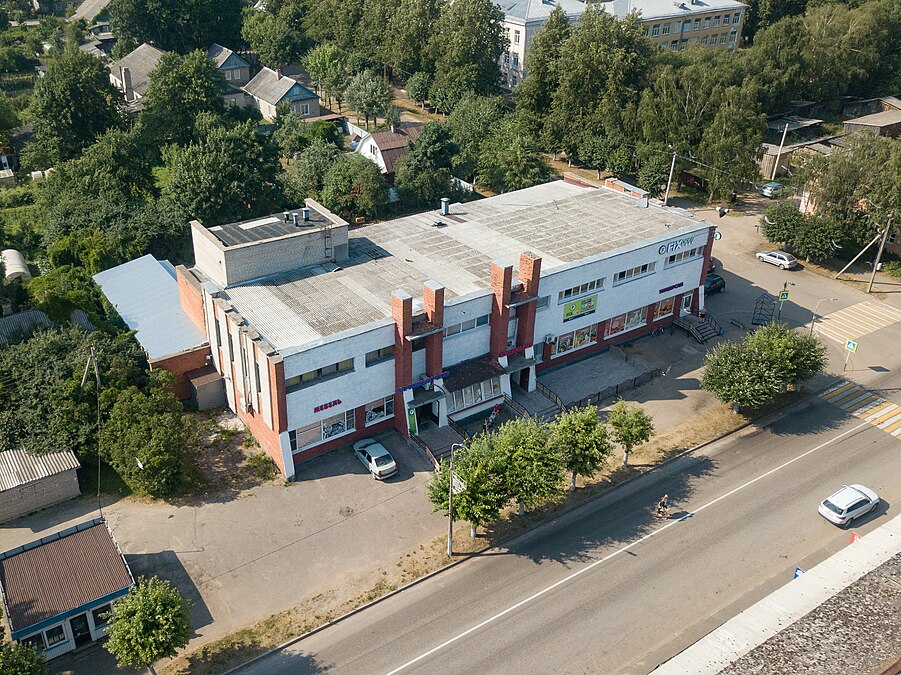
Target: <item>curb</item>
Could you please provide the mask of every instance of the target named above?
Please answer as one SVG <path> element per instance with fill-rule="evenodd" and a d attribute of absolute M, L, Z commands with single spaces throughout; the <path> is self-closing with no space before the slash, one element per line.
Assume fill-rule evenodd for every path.
<path fill-rule="evenodd" d="M 493 545 L 472 553 L 462 554 L 460 558 L 423 576 L 393 590 L 313 629 L 272 648 L 235 667 L 225 671 L 224 675 L 232 675 L 255 663 L 343 621 L 352 617 L 361 612 L 465 562 L 532 532 L 577 509 L 586 506 L 593 501 L 638 479 L 661 469 L 681 458 L 736 434 L 753 425 L 764 427 L 801 408 L 813 404 L 813 398 L 818 398 L 820 394 L 836 384 L 842 377 L 817 390 L 806 394 L 804 400 L 799 400 L 780 410 L 769 414 L 756 421 L 748 421 L 731 431 L 682 451 L 651 467 L 610 486 L 599 493 L 551 514 L 535 523 L 532 527 L 499 540 Z"/>

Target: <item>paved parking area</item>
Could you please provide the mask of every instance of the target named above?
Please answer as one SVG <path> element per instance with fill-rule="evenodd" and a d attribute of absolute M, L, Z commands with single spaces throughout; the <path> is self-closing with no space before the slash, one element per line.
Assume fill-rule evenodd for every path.
<path fill-rule="evenodd" d="M 374 481 L 348 447 L 303 464 L 295 482 L 287 485 L 269 484 L 254 488 L 233 499 L 200 501 L 179 505 L 121 501 L 104 506 L 103 511 L 135 576 L 156 574 L 171 579 L 194 604 L 192 615 L 196 632 L 194 646 L 294 606 L 307 598 L 383 564 L 390 564 L 417 546 L 444 532 L 447 521 L 433 511 L 424 491 L 433 467 L 393 431 L 376 437 L 394 454 L 400 468 L 396 475 L 384 481 Z M 0 527 L 0 550 L 6 550 L 96 515 L 96 502 L 86 497 Z"/>

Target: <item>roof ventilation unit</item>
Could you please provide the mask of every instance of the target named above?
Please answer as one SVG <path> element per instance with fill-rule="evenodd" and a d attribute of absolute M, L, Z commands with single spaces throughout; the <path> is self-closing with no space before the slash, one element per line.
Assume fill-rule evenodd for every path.
<path fill-rule="evenodd" d="M 303 221 L 305 222 L 309 222 L 310 218 L 310 208 L 306 207 L 304 207 L 301 211 L 303 217 Z"/>

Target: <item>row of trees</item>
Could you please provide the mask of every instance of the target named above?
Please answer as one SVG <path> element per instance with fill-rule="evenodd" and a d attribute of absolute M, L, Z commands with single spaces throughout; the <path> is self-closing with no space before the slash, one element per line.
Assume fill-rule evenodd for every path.
<path fill-rule="evenodd" d="M 612 451 L 610 437 L 622 446 L 624 453 L 623 465 L 628 462 L 628 454 L 636 446 L 648 440 L 654 432 L 652 420 L 641 408 L 618 401 L 608 415 L 606 424 L 599 418 L 597 409 L 592 406 L 564 411 L 555 422 L 549 424 L 532 419 L 516 419 L 503 424 L 498 431 L 479 434 L 454 455 L 454 472 L 465 484 L 465 488 L 454 496 L 452 519 L 470 522 L 473 537 L 478 527 L 493 522 L 508 503 L 515 502 L 521 515 L 527 509 L 533 509 L 560 494 L 566 473 L 571 474 L 571 489 L 575 489 L 577 476 L 591 476 L 604 465 Z M 428 496 L 435 508 L 447 514 L 450 467 L 445 461 L 428 486 Z"/>
<path fill-rule="evenodd" d="M 799 167 L 800 179 L 805 183 L 814 215 L 804 215 L 791 205 L 776 205 L 768 209 L 762 221 L 762 232 L 770 242 L 782 244 L 809 260 L 821 260 L 844 253 L 855 254 L 875 237 L 878 231 L 888 226 L 889 217 L 896 226 L 901 222 L 901 208 L 896 195 L 901 194 L 901 140 L 862 132 L 847 136 L 842 147 L 829 156 L 811 155 Z"/>
<path fill-rule="evenodd" d="M 705 362 L 701 386 L 715 395 L 719 400 L 732 406 L 735 411 L 745 408 L 757 408 L 770 402 L 790 385 L 797 385 L 823 371 L 827 363 L 827 349 L 818 338 L 790 330 L 785 323 L 772 322 L 749 334 L 741 341 L 732 341 L 721 343 L 708 353 Z"/>

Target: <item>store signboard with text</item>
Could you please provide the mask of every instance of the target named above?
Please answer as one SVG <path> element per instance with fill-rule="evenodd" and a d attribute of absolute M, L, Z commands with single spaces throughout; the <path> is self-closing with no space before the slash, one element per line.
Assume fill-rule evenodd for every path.
<path fill-rule="evenodd" d="M 597 310 L 597 302 L 598 294 L 595 294 L 565 303 L 563 314 L 563 321 L 566 322 L 574 319 L 592 314 Z"/>

